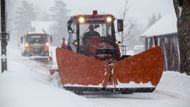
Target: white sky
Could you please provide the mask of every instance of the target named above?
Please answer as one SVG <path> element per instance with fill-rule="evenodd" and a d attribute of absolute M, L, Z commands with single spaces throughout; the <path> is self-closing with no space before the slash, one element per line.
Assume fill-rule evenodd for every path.
<path fill-rule="evenodd" d="M 124 9 L 124 5 L 126 0 L 61 0 L 63 1 L 67 4 L 67 8 L 71 11 L 69 15 L 71 15 L 83 13 L 89 13 L 89 14 L 95 9 L 99 11 L 99 13 L 110 13 L 116 16 L 116 18 L 121 18 L 121 15 Z M 171 10 L 171 8 L 173 8 L 171 4 L 173 0 L 129 0 L 129 9 L 128 16 L 132 18 L 136 19 L 136 21 L 142 23 L 142 24 L 146 24 L 149 17 L 154 13 L 158 14 L 159 12 L 163 16 Z M 34 3 L 41 7 L 44 11 L 48 11 L 49 8 L 53 5 L 54 1 L 55 0 L 29 0 L 29 1 Z"/>

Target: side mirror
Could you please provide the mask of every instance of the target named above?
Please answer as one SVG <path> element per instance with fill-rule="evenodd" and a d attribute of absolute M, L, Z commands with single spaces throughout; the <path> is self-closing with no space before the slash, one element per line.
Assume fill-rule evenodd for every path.
<path fill-rule="evenodd" d="M 21 39 L 21 43 L 23 43 L 23 37 L 19 38 Z"/>
<path fill-rule="evenodd" d="M 123 30 L 123 20 L 122 19 L 118 19 L 117 22 L 117 28 L 118 32 L 122 32 Z"/>
<path fill-rule="evenodd" d="M 74 33 L 74 32 L 71 26 L 72 24 L 72 20 L 69 20 L 67 23 L 67 29 L 69 33 Z"/>
<path fill-rule="evenodd" d="M 74 32 L 71 27 L 72 26 L 68 26 L 68 32 L 70 33 L 74 33 Z"/>

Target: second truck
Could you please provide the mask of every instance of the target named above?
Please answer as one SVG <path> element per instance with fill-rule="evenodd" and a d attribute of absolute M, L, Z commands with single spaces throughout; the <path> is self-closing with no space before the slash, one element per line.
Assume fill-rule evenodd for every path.
<path fill-rule="evenodd" d="M 50 34 L 44 33 L 33 32 L 31 33 L 27 32 L 25 35 L 21 36 L 21 52 L 23 56 L 36 57 L 36 59 L 46 59 L 48 60 L 50 50 L 49 52 L 49 49 L 50 45 L 52 41 L 52 36 L 48 35 Z"/>

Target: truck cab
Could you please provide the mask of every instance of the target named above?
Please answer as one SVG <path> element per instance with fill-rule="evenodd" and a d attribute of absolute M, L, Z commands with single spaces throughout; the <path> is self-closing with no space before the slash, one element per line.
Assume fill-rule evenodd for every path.
<path fill-rule="evenodd" d="M 74 52 L 82 54 L 89 56 L 96 56 L 96 57 L 101 54 L 108 55 L 108 54 L 117 59 L 121 58 L 120 57 L 120 53 L 115 34 L 115 26 L 114 24 L 115 18 L 113 15 L 109 14 L 98 14 L 97 11 L 93 11 L 93 14 L 91 15 L 83 14 L 85 15 L 79 15 L 71 17 L 69 21 L 68 22 L 68 30 L 69 34 L 68 41 L 68 47 Z M 117 26 L 118 30 L 118 32 L 122 32 L 123 30 L 123 20 L 118 20 Z M 93 33 L 92 31 L 93 29 Z"/>

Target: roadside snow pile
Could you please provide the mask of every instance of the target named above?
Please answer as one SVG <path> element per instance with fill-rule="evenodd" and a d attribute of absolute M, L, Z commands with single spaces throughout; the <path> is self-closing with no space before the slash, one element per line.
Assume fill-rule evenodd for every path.
<path fill-rule="evenodd" d="M 26 71 L 10 71 L 8 72 L 3 74 L 0 78 L 1 89 L 0 94 L 1 98 L 2 98 L 0 106 L 3 107 L 64 107 L 62 106 L 71 107 L 80 107 L 78 106 L 85 107 L 92 107 L 92 104 L 88 102 L 85 98 L 77 96 L 72 93 L 66 91 L 57 87 L 52 86 L 40 83 L 40 82 L 34 79 L 35 77 L 35 75 Z"/>
<path fill-rule="evenodd" d="M 94 105 L 85 98 L 80 96 L 78 96 L 71 92 L 67 91 L 66 91 L 57 84 L 48 74 L 48 69 L 43 64 L 21 57 L 19 51 L 13 48 L 11 48 L 13 54 L 10 55 L 8 60 L 9 64 L 9 70 L 0 75 L 0 85 L 0 107 L 94 107 Z"/>
<path fill-rule="evenodd" d="M 185 74 L 181 74 L 177 72 L 167 71 L 169 72 L 164 72 L 164 75 L 163 75 L 161 80 L 157 88 L 157 90 L 161 91 L 162 93 L 163 91 L 167 94 L 171 94 L 175 93 L 175 95 L 181 99 L 185 100 L 186 98 L 187 102 L 189 102 L 189 106 L 190 107 L 190 103 L 189 100 L 190 102 L 190 76 L 188 76 Z"/>
<path fill-rule="evenodd" d="M 169 97 L 171 97 L 171 99 L 165 99 L 165 107 L 190 107 L 190 76 L 188 76 L 185 74 L 181 74 L 177 72 L 169 71 L 166 72 L 165 71 L 158 86 L 156 90 L 157 93 L 165 95 Z"/>

